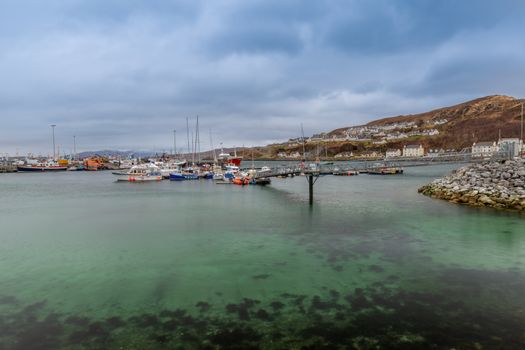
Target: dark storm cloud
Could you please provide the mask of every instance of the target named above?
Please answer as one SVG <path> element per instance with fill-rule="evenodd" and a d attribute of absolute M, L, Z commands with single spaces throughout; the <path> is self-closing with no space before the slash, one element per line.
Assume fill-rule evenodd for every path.
<path fill-rule="evenodd" d="M 64 149 L 70 148 L 72 136 L 76 134 L 81 149 L 112 148 L 170 148 L 173 128 L 178 130 L 180 148 L 185 142 L 186 117 L 200 115 L 203 135 L 212 129 L 216 143 L 256 145 L 299 135 L 300 122 L 308 134 L 342 126 L 362 123 L 378 117 L 423 111 L 469 98 L 496 93 L 524 96 L 525 86 L 518 77 L 524 74 L 525 49 L 521 19 L 525 4 L 521 1 L 444 1 L 416 0 L 403 1 L 323 0 L 316 1 L 238 0 L 208 1 L 75 0 L 69 1 L 7 0 L 2 2 L 0 12 L 0 152 L 48 151 L 49 147 L 50 124 L 57 123 L 57 138 Z"/>
<path fill-rule="evenodd" d="M 461 32 L 488 29 L 504 21 L 514 21 L 521 20 L 521 14 L 525 8 L 524 3 L 519 1 L 495 2 L 484 1 L 422 0 L 393 1 L 383 0 L 375 1 L 371 7 L 370 1 L 355 1 L 354 6 L 338 6 L 338 11 L 334 11 L 334 15 L 327 27 L 324 39 L 327 45 L 352 52 L 372 54 L 383 54 L 400 50 L 412 50 L 417 51 L 427 48 L 431 48 L 448 40 Z"/>

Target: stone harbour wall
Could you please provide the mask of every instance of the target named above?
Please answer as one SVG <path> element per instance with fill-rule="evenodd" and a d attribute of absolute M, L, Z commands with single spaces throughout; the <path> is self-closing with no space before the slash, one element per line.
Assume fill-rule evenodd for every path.
<path fill-rule="evenodd" d="M 418 192 L 431 197 L 447 200 L 451 202 L 480 207 L 489 207 L 522 211 L 525 211 L 525 159 L 520 159 L 516 160 L 510 160 L 503 162 L 494 162 L 477 164 L 473 164 L 456 170 L 444 177 L 436 180 L 429 184 L 419 188 Z"/>

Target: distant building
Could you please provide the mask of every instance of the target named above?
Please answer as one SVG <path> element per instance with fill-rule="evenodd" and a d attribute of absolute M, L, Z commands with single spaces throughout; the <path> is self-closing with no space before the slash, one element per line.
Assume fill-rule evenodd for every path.
<path fill-rule="evenodd" d="M 385 144 L 388 142 L 384 139 L 375 139 L 377 140 L 373 140 L 372 143 L 373 144 L 379 145 L 381 144 Z"/>
<path fill-rule="evenodd" d="M 522 141 L 518 138 L 502 138 L 498 141 L 497 145 L 498 151 L 506 156 L 510 157 L 508 158 L 513 158 L 519 156 L 521 152 L 522 146 L 523 148 Z"/>
<path fill-rule="evenodd" d="M 386 158 L 399 157 L 400 157 L 402 153 L 400 149 L 387 149 L 386 154 Z"/>
<path fill-rule="evenodd" d="M 420 145 L 405 145 L 403 148 L 403 157 L 420 157 L 424 156 L 424 150 L 423 146 L 419 144 Z"/>
<path fill-rule="evenodd" d="M 343 153 L 339 153 L 334 156 L 334 158 L 348 158 L 353 157 L 353 152 L 341 152 Z"/>
<path fill-rule="evenodd" d="M 486 141 L 482 142 L 477 142 L 473 143 L 471 151 L 472 152 L 472 156 L 479 157 L 488 157 L 493 156 L 497 151 L 498 153 L 498 146 L 496 142 L 494 141 Z"/>
<path fill-rule="evenodd" d="M 289 157 L 292 158 L 301 158 L 301 154 L 298 152 L 294 152 L 290 154 Z"/>
<path fill-rule="evenodd" d="M 321 141 L 327 138 L 327 134 L 324 132 L 320 132 L 322 133 L 312 135 L 309 141 Z"/>
<path fill-rule="evenodd" d="M 379 152 L 375 151 L 364 151 L 360 156 L 364 158 L 378 158 L 382 156 L 383 155 Z"/>

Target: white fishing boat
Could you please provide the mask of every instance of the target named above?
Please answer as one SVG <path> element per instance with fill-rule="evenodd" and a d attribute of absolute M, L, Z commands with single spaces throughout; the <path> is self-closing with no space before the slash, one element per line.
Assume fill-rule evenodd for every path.
<path fill-rule="evenodd" d="M 144 164 L 138 165 L 132 167 L 127 173 L 121 174 L 116 174 L 117 178 L 117 181 L 140 182 L 153 181 L 158 181 L 162 180 L 162 175 L 160 171 L 159 167 L 153 164 Z"/>
<path fill-rule="evenodd" d="M 158 162 L 154 164 L 159 167 L 159 170 L 161 174 L 164 179 L 168 179 L 170 178 L 170 174 L 173 173 L 180 172 L 180 166 L 186 162 L 180 163 L 168 163 Z"/>
<path fill-rule="evenodd" d="M 212 171 L 213 175 L 213 180 L 220 181 L 224 180 L 224 174 L 221 166 L 217 165 L 213 165 Z"/>

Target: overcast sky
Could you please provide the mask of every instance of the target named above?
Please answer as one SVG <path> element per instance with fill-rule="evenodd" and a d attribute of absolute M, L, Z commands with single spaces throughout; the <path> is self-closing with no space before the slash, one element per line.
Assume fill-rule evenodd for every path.
<path fill-rule="evenodd" d="M 173 142 L 172 129 L 177 129 L 178 148 L 186 145 L 186 117 L 200 116 L 202 148 L 208 148 L 210 128 L 216 145 L 258 145 L 299 136 L 301 122 L 307 134 L 363 123 L 381 117 L 420 112 L 489 94 L 502 94 L 525 97 L 525 1 L 437 0 L 303 0 L 180 0 L 0 0 L 0 152 L 52 153 L 50 124 L 56 124 L 57 145 L 69 152 L 75 134 L 79 150 L 116 149 L 171 149 Z"/>

